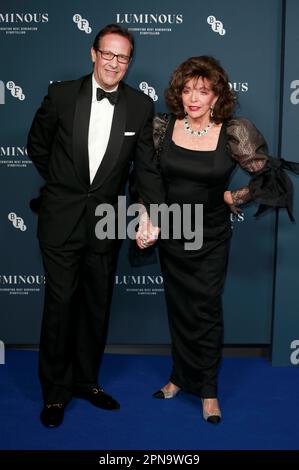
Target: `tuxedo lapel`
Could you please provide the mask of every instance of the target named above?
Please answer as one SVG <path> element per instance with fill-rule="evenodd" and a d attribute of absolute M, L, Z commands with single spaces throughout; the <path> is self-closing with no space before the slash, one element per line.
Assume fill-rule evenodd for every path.
<path fill-rule="evenodd" d="M 117 162 L 123 141 L 126 124 L 126 114 L 127 110 L 124 86 L 121 82 L 119 85 L 119 98 L 114 110 L 110 135 L 106 151 L 92 183 L 91 188 L 94 190 L 99 188 L 103 183 Z"/>
<path fill-rule="evenodd" d="M 78 176 L 85 185 L 86 186 L 90 186 L 89 166 L 88 143 L 88 136 L 92 95 L 92 75 L 88 75 L 83 79 L 77 99 L 73 127 L 73 153 L 74 163 Z"/>

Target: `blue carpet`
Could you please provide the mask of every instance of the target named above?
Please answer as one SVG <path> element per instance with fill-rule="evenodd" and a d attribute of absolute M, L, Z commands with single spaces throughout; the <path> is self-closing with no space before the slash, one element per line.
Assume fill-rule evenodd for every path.
<path fill-rule="evenodd" d="M 0 414 L 1 418 L 0 439 L 0 448 L 8 450 L 85 449 L 106 450 L 123 449 L 165 450 L 256 449 L 299 449 L 299 409 L 298 402 L 299 376 L 297 368 L 273 368 L 265 358 L 224 358 L 220 373 L 220 401 L 224 418 L 220 425 L 214 426 L 204 422 L 201 416 L 201 405 L 197 397 L 182 393 L 172 400 L 155 400 L 150 395 L 166 382 L 171 366 L 171 358 L 163 356 L 105 355 L 102 367 L 101 382 L 106 390 L 121 402 L 121 410 L 112 412 L 97 409 L 84 400 L 74 399 L 67 408 L 63 425 L 55 429 L 44 428 L 39 421 L 41 402 L 40 386 L 37 377 L 37 353 L 25 351 L 6 351 L 6 365 L 0 365 Z"/>

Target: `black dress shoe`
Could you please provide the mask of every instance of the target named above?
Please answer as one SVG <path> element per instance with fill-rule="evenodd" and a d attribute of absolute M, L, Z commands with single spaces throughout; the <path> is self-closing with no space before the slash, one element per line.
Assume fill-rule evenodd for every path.
<path fill-rule="evenodd" d="M 56 403 L 58 404 L 46 404 L 41 412 L 40 417 L 40 419 L 43 425 L 50 428 L 57 427 L 63 422 L 64 416 L 64 410 L 65 406 L 61 403 Z"/>
<path fill-rule="evenodd" d="M 120 404 L 111 396 L 105 393 L 101 388 L 97 387 L 83 388 L 76 388 L 73 394 L 74 397 L 78 398 L 82 398 L 87 400 L 95 406 L 107 410 L 116 410 L 120 408 Z"/>

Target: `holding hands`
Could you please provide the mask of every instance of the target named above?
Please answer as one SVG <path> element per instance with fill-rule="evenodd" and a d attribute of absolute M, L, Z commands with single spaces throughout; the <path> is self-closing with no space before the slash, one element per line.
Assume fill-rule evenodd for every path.
<path fill-rule="evenodd" d="M 139 248 L 143 249 L 147 248 L 155 243 L 158 238 L 160 231 L 160 227 L 154 227 L 150 219 L 146 210 L 145 209 L 140 218 L 139 227 L 136 236 L 136 242 Z"/>

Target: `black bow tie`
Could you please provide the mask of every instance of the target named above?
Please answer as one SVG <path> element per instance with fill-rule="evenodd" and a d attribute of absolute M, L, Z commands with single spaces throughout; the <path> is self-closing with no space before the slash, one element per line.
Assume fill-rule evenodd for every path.
<path fill-rule="evenodd" d="M 107 98 L 112 105 L 114 105 L 117 103 L 118 99 L 118 91 L 111 92 L 107 92 L 101 88 L 97 88 L 97 100 L 100 101 L 105 98 Z"/>

